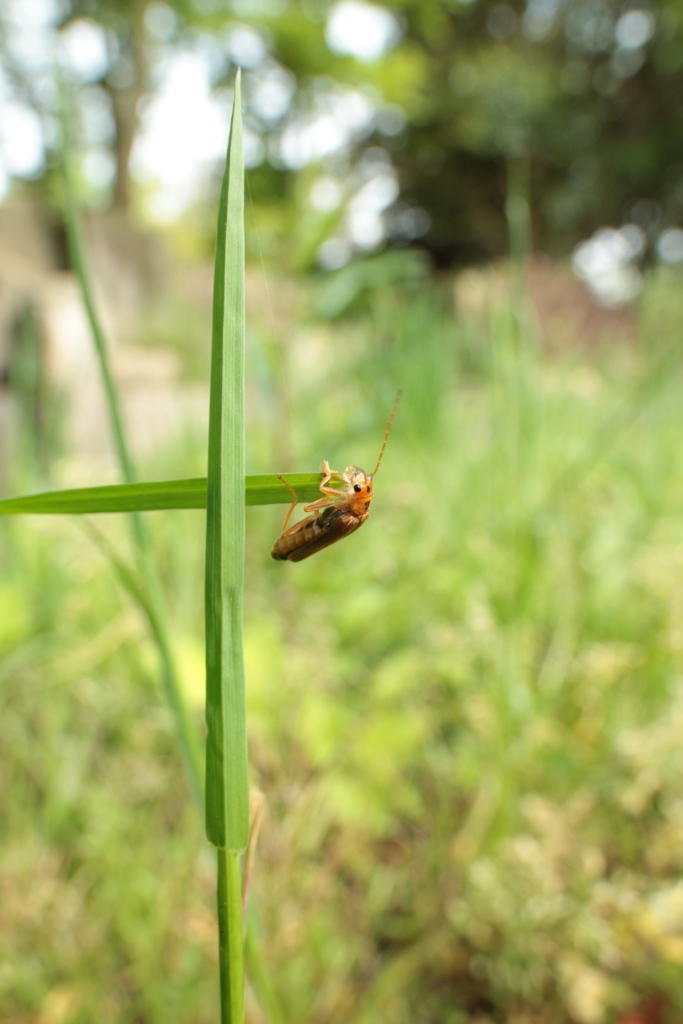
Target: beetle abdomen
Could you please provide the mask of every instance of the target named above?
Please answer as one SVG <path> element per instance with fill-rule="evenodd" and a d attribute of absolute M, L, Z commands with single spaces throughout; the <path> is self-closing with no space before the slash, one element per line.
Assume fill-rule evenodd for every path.
<path fill-rule="evenodd" d="M 320 515 L 308 517 L 277 539 L 271 551 L 271 558 L 278 560 L 300 561 L 334 543 L 358 529 L 367 518 L 369 513 L 358 516 L 345 509 L 331 507 L 325 509 Z"/>

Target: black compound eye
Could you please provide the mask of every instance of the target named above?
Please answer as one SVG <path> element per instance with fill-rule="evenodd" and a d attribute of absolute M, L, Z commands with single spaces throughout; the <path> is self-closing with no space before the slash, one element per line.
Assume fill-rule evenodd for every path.
<path fill-rule="evenodd" d="M 361 487 L 359 484 L 355 484 L 354 487 L 354 491 L 358 493 L 359 492 L 360 492 L 362 488 Z"/>

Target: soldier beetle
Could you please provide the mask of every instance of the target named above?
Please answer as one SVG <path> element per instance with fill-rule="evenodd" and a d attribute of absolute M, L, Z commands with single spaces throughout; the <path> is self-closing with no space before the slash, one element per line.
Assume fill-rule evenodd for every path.
<path fill-rule="evenodd" d="M 276 540 L 271 552 L 271 558 L 278 560 L 300 561 L 349 535 L 360 527 L 368 519 L 373 493 L 373 480 L 381 463 L 394 416 L 402 395 L 400 387 L 387 422 L 383 441 L 377 462 L 372 474 L 368 475 L 358 467 L 350 466 L 342 473 L 331 469 L 326 459 L 323 464 L 323 479 L 319 487 L 323 497 L 305 506 L 304 511 L 312 513 L 288 529 L 288 523 L 298 502 L 297 495 L 281 474 L 277 476 L 291 493 L 294 499 L 284 520 L 281 536 Z M 345 484 L 344 490 L 328 486 L 333 476 Z"/>

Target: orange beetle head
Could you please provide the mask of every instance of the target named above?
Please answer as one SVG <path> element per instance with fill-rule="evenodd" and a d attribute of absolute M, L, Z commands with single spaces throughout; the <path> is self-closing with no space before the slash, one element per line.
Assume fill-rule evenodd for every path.
<path fill-rule="evenodd" d="M 361 468 L 351 466 L 347 468 L 345 474 L 349 482 L 347 493 L 347 499 L 350 507 L 354 514 L 361 514 L 368 509 L 373 496 L 373 478 L 365 473 Z"/>

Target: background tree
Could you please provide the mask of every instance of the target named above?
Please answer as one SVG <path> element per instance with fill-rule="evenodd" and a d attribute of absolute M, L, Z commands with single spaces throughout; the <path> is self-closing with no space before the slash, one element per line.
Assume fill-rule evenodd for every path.
<path fill-rule="evenodd" d="M 160 66 L 189 48 L 204 52 L 215 92 L 228 90 L 237 62 L 245 67 L 245 110 L 254 201 L 271 208 L 271 225 L 298 267 L 311 266 L 325 241 L 336 241 L 342 248 L 322 263 L 338 266 L 355 248 L 366 252 L 388 243 L 426 247 L 440 266 L 496 257 L 507 252 L 506 199 L 517 190 L 529 195 L 535 246 L 561 255 L 600 226 L 633 221 L 652 236 L 680 221 L 683 205 L 683 10 L 677 0 L 571 0 L 563 4 L 552 0 L 447 2 L 443 0 L 403 0 L 392 5 L 346 0 L 331 4 L 296 1 L 285 6 L 127 0 L 69 0 L 53 28 L 64 35 L 83 22 L 102 28 L 108 56 L 98 77 L 88 83 L 109 111 L 110 129 L 105 142 L 115 165 L 107 193 L 113 206 L 126 210 L 130 195 L 130 159 L 140 128 L 140 112 L 158 88 Z M 50 101 L 35 86 L 33 68 L 13 45 L 6 13 L 2 33 L 4 62 L 21 97 L 49 118 Z M 352 222 L 354 196 L 381 174 L 385 193 L 374 202 L 375 226 L 363 235 Z M 320 178 L 337 189 L 336 197 L 311 204 L 311 194 Z M 337 140 L 328 138 L 330 120 L 338 125 Z"/>

